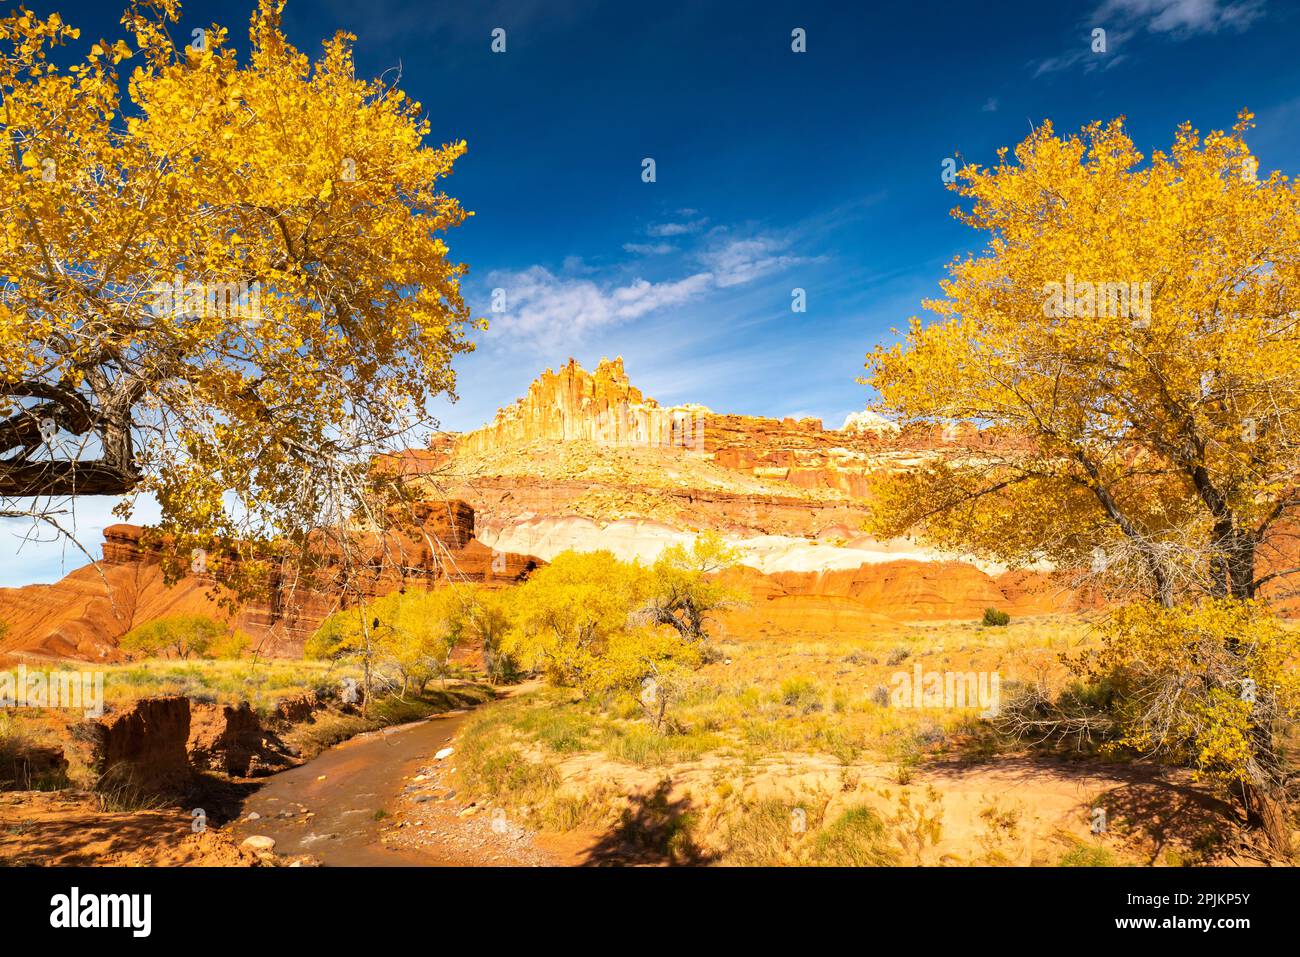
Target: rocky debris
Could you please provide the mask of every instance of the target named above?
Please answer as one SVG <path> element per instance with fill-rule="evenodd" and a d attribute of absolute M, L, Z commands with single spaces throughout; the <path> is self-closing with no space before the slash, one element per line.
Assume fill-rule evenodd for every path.
<path fill-rule="evenodd" d="M 454 753 L 454 749 L 450 746 L 445 748 L 441 749 L 434 755 L 435 759 L 441 761 L 450 756 Z"/>
<path fill-rule="evenodd" d="M 382 832 L 381 839 L 387 847 L 432 853 L 438 862 L 483 866 L 551 866 L 558 862 L 535 844 L 536 833 L 508 815 L 503 809 L 457 799 L 457 791 L 446 783 L 455 774 L 455 768 L 436 762 L 418 769 L 397 804 L 391 824 Z"/>
<path fill-rule="evenodd" d="M 272 838 L 264 835 L 252 835 L 242 840 L 239 846 L 240 850 L 254 855 L 260 863 L 273 866 L 279 863 L 274 851 L 277 842 Z"/>
<path fill-rule="evenodd" d="M 247 850 L 257 853 L 269 852 L 273 851 L 276 845 L 276 841 L 272 837 L 261 835 L 253 835 L 246 838 L 241 842 L 240 847 Z"/>
<path fill-rule="evenodd" d="M 92 767 L 99 776 L 101 789 L 127 788 L 144 792 L 163 792 L 181 788 L 190 781 L 191 771 L 187 749 L 191 716 L 189 698 L 180 695 L 141 699 L 120 712 L 88 723 L 85 733 L 92 746 Z"/>

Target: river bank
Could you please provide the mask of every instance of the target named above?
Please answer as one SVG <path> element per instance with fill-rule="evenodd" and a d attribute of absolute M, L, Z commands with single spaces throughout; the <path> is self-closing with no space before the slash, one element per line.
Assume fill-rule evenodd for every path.
<path fill-rule="evenodd" d="M 274 776 L 244 802 L 242 817 L 226 829 L 240 845 L 250 838 L 270 838 L 276 856 L 309 857 L 309 862 L 326 866 L 475 866 L 487 864 L 546 865 L 557 861 L 532 846 L 531 835 L 457 799 L 455 790 L 442 784 L 445 775 L 454 771 L 454 738 L 469 711 L 461 709 L 411 723 L 362 734 L 329 749 L 307 763 Z"/>
<path fill-rule="evenodd" d="M 49 866 L 84 865 L 145 866 L 242 866 L 340 864 L 397 865 L 445 863 L 431 850 L 385 852 L 378 834 L 379 823 L 390 816 L 415 765 L 428 760 L 450 739 L 471 706 L 491 700 L 495 692 L 470 682 L 438 691 L 427 701 L 382 699 L 369 717 L 337 707 L 289 709 L 263 733 L 292 766 L 275 774 L 246 777 L 213 769 L 194 751 L 189 781 L 166 797 L 95 789 L 93 781 L 73 781 L 56 790 L 13 790 L 0 792 L 0 864 Z M 169 755 L 183 744 L 184 733 L 169 734 L 166 742 L 153 741 L 151 729 L 136 743 L 142 757 L 154 755 L 162 743 Z M 268 829 L 276 832 L 274 855 L 242 844 L 248 836 L 266 835 Z M 242 728 L 241 739 L 253 746 L 250 728 Z M 141 701 L 124 706 L 133 715 Z"/>

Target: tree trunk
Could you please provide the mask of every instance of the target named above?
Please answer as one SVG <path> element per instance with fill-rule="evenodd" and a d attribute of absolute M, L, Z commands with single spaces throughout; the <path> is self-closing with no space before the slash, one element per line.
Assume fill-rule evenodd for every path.
<path fill-rule="evenodd" d="M 1273 853 L 1282 857 L 1289 856 L 1291 849 L 1291 832 L 1288 796 L 1284 788 L 1270 781 L 1268 770 L 1278 767 L 1278 759 L 1271 729 L 1265 723 L 1252 723 L 1250 730 L 1254 766 L 1261 780 L 1243 782 L 1242 801 L 1249 825 L 1262 829 Z M 1235 599 L 1243 601 L 1254 598 L 1256 552 L 1254 539 L 1248 531 L 1230 530 L 1223 537 L 1223 551 L 1212 567 L 1223 576 L 1223 591 Z M 1234 654 L 1239 652 L 1235 638 L 1230 646 Z"/>
<path fill-rule="evenodd" d="M 1245 531 L 1234 532 L 1233 545 L 1229 558 L 1227 568 L 1231 593 L 1236 599 L 1247 600 L 1254 598 L 1255 564 L 1255 542 L 1251 534 Z"/>
<path fill-rule="evenodd" d="M 1280 857 L 1288 857 L 1291 851 L 1291 831 L 1286 793 L 1282 788 L 1267 789 L 1259 787 L 1251 782 L 1245 782 L 1242 789 L 1242 801 L 1249 825 L 1262 829 L 1272 851 Z"/>
<path fill-rule="evenodd" d="M 364 674 L 363 683 L 362 717 L 368 717 L 368 710 L 371 694 L 371 675 L 369 647 L 368 639 L 366 653 L 363 659 Z"/>

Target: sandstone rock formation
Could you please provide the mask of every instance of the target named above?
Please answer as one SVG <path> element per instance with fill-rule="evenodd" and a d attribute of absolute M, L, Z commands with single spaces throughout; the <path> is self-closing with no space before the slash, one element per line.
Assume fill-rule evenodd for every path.
<path fill-rule="evenodd" d="M 0 639 L 0 657 L 6 653 L 89 660 L 119 660 L 118 639 L 134 627 L 157 618 L 180 614 L 205 614 L 248 632 L 263 656 L 299 657 L 305 640 L 333 610 L 347 605 L 348 597 L 327 582 L 341 568 L 335 558 L 321 574 L 324 588 L 301 588 L 273 576 L 266 599 L 241 605 L 234 614 L 219 599 L 224 589 L 217 575 L 188 573 L 172 586 L 163 581 L 161 545 L 138 526 L 119 524 L 106 528 L 102 563 L 74 571 L 58 583 L 0 590 L 0 617 L 10 628 Z M 474 511 L 467 503 L 451 500 L 427 503 L 415 510 L 415 526 L 370 542 L 372 563 L 382 571 L 367 586 L 377 595 L 411 583 L 431 585 L 446 581 L 474 581 L 490 585 L 514 583 L 541 563 L 531 555 L 494 550 L 473 538 Z"/>
<path fill-rule="evenodd" d="M 574 361 L 541 375 L 523 396 L 477 431 L 436 435 L 427 448 L 384 457 L 378 463 L 426 485 L 426 500 L 407 529 L 368 543 L 371 561 L 389 570 L 375 579 L 370 594 L 380 594 L 404 583 L 460 580 L 510 584 L 564 549 L 609 549 L 625 559 L 652 561 L 667 544 L 687 543 L 703 530 L 717 530 L 741 553 L 738 579 L 755 598 L 749 610 L 729 617 L 737 629 L 833 632 L 867 628 L 873 621 L 979 617 L 988 606 L 1019 615 L 1078 610 L 1096 603 L 1061 577 L 1039 570 L 1012 571 L 909 541 L 875 541 L 861 531 L 869 514 L 872 477 L 884 470 L 908 469 L 936 456 L 977 456 L 1002 439 L 975 429 L 903 429 L 866 411 L 849 416 L 843 429 L 826 429 L 818 419 L 780 419 L 715 413 L 700 405 L 661 406 L 630 383 L 621 357 L 587 372 Z M 222 586 L 217 578 L 190 575 L 170 588 L 163 584 L 156 547 L 137 526 L 118 525 L 107 529 L 102 566 L 78 570 L 56 585 L 0 590 L 0 619 L 11 625 L 0 649 L 82 659 L 117 658 L 116 640 L 133 626 L 163 615 L 197 611 L 224 617 L 213 598 Z M 264 654 L 299 656 L 304 640 L 343 599 L 327 568 L 321 587 L 309 591 L 273 581 L 267 600 L 242 606 L 233 623 L 253 636 Z"/>
<path fill-rule="evenodd" d="M 764 614 L 794 629 L 853 627 L 882 615 L 894 618 L 978 617 L 990 605 L 1018 614 L 1075 609 L 1086 600 L 1072 589 L 1034 572 L 1004 578 L 1005 569 L 933 551 L 911 541 L 879 542 L 863 534 L 873 475 L 885 469 L 908 468 L 933 455 L 977 454 L 993 440 L 972 427 L 953 431 L 903 429 L 868 412 L 851 415 L 842 430 L 826 429 L 818 419 L 780 419 L 715 413 L 697 405 L 663 407 L 631 385 L 621 359 L 603 361 L 590 373 L 571 360 L 557 372 L 546 370 L 519 401 L 501 410 L 492 424 L 464 435 L 439 435 L 428 447 L 393 460 L 405 473 L 426 475 L 431 488 L 473 504 L 478 538 L 498 548 L 527 552 L 548 560 L 562 550 L 610 549 L 622 558 L 652 561 L 666 545 L 689 542 L 700 530 L 719 530 L 748 566 L 743 583 L 757 598 L 750 615 L 732 617 L 757 628 Z"/>
<path fill-rule="evenodd" d="M 662 407 L 628 382 L 621 357 L 613 361 L 601 361 L 594 373 L 588 373 L 572 359 L 557 373 L 548 369 L 532 383 L 526 395 L 498 412 L 493 424 L 459 437 L 454 446 L 460 455 L 487 452 L 507 445 L 539 440 L 563 441 L 582 440 L 622 447 L 658 447 L 702 451 L 702 426 L 708 410 L 702 406 Z"/>
<path fill-rule="evenodd" d="M 879 415 L 868 410 L 864 410 L 850 413 L 841 427 L 841 431 L 850 432 L 864 431 L 876 433 L 896 433 L 901 431 L 898 425 Z"/>

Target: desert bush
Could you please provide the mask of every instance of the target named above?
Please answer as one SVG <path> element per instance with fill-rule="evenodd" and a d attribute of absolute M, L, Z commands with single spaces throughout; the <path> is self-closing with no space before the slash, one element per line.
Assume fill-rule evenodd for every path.
<path fill-rule="evenodd" d="M 472 793 L 515 806 L 538 804 L 548 799 L 560 784 L 559 772 L 551 762 L 531 760 L 519 747 L 498 744 L 486 747 L 473 745 L 463 748 L 458 760 L 461 779 Z"/>
<path fill-rule="evenodd" d="M 516 659 L 502 647 L 506 636 L 514 625 L 516 617 L 516 590 L 511 588 L 494 590 L 473 583 L 464 583 L 451 586 L 454 622 L 468 643 L 480 646 L 485 671 L 489 681 L 494 684 L 511 683 L 519 680 L 523 674 Z"/>
<path fill-rule="evenodd" d="M 682 631 L 646 624 L 646 616 L 637 612 L 656 587 L 652 576 L 639 564 L 622 562 L 606 551 L 587 553 L 564 552 L 518 587 L 514 600 L 517 613 L 513 626 L 501 641 L 502 650 L 518 659 L 522 666 L 543 671 L 553 684 L 576 687 L 585 697 L 600 697 L 622 692 L 634 696 L 656 731 L 672 728 L 665 724 L 669 702 L 683 691 L 685 674 L 701 665 L 699 642 L 683 636 Z"/>
<path fill-rule="evenodd" d="M 847 809 L 817 834 L 811 862 L 820 866 L 848 866 L 857 867 L 894 865 L 899 863 L 898 850 L 889 839 L 884 822 L 874 810 L 863 805 Z"/>
<path fill-rule="evenodd" d="M 644 767 L 666 766 L 696 760 L 721 746 L 725 740 L 718 735 L 707 731 L 695 731 L 661 734 L 642 723 L 610 725 L 603 740 L 604 749 L 611 757 Z"/>
<path fill-rule="evenodd" d="M 907 659 L 911 654 L 911 649 L 900 646 L 892 649 L 886 660 L 887 667 L 895 667 Z"/>
<path fill-rule="evenodd" d="M 724 862 L 731 865 L 764 867 L 806 864 L 812 837 L 822 823 L 826 800 L 811 800 L 798 803 L 772 798 L 741 802 L 736 813 L 730 817 L 723 832 Z"/>
<path fill-rule="evenodd" d="M 524 667 L 543 672 L 554 685 L 578 687 L 585 694 L 592 692 L 592 676 L 609 640 L 627 629 L 629 614 L 642 602 L 650 587 L 644 567 L 619 561 L 610 551 L 586 553 L 564 552 L 518 587 L 518 618 L 503 642 L 504 650 L 516 657 Z"/>
<path fill-rule="evenodd" d="M 992 608 L 986 608 L 983 615 L 982 624 L 989 627 L 1002 627 L 1007 626 L 1010 622 L 1010 615 L 1003 611 Z"/>
<path fill-rule="evenodd" d="M 574 705 L 560 708 L 535 708 L 520 712 L 512 723 L 513 727 L 533 737 L 552 751 L 559 753 L 572 753 L 580 751 L 588 744 L 596 724 L 596 717 Z"/>
<path fill-rule="evenodd" d="M 1274 848 L 1283 852 L 1290 842 L 1286 806 L 1287 768 L 1273 739 L 1276 728 L 1300 716 L 1300 676 L 1294 665 L 1300 658 L 1300 632 L 1285 626 L 1264 603 L 1226 598 L 1168 607 L 1142 601 L 1117 610 L 1103 626 L 1101 648 L 1083 654 L 1073 662 L 1076 671 L 1092 683 L 1110 682 L 1117 739 L 1106 746 L 1131 748 L 1143 754 L 1167 757 L 1193 767 L 1196 773 L 1229 787 L 1242 801 L 1249 820 L 1264 827 Z"/>
<path fill-rule="evenodd" d="M 823 690 L 816 682 L 804 677 L 791 677 L 782 681 L 779 690 L 779 697 L 782 704 L 795 708 L 805 713 L 820 710 L 822 706 Z"/>
<path fill-rule="evenodd" d="M 534 809 L 530 819 L 539 826 L 551 831 L 564 832 L 583 827 L 608 825 L 613 814 L 610 802 L 620 794 L 615 788 L 604 786 L 580 793 L 558 793 Z"/>
<path fill-rule="evenodd" d="M 1077 844 L 1064 854 L 1059 861 L 1059 866 L 1066 867 L 1113 867 L 1119 864 L 1113 852 L 1104 847 L 1095 845 Z"/>
<path fill-rule="evenodd" d="M 156 810 L 166 805 L 166 797 L 153 788 L 141 784 L 135 769 L 130 764 L 120 763 L 109 768 L 96 782 L 93 790 L 97 808 L 103 812 L 131 812 Z"/>
<path fill-rule="evenodd" d="M 40 746 L 40 742 L 27 733 L 10 715 L 0 713 L 0 789 L 7 787 L 23 790 L 56 790 L 68 785 L 68 777 L 65 769 L 33 771 L 31 761 L 33 754 Z M 42 768 L 49 768 L 43 760 Z"/>
<path fill-rule="evenodd" d="M 717 574 L 736 564 L 740 556 L 737 550 L 727 547 L 718 533 L 708 532 L 696 538 L 689 549 L 681 545 L 674 545 L 664 550 L 651 568 L 649 595 L 640 612 L 648 623 L 667 625 L 675 629 L 683 639 L 698 642 L 707 638 L 706 619 L 710 613 L 741 604 L 744 599 L 743 593 L 720 582 Z"/>

